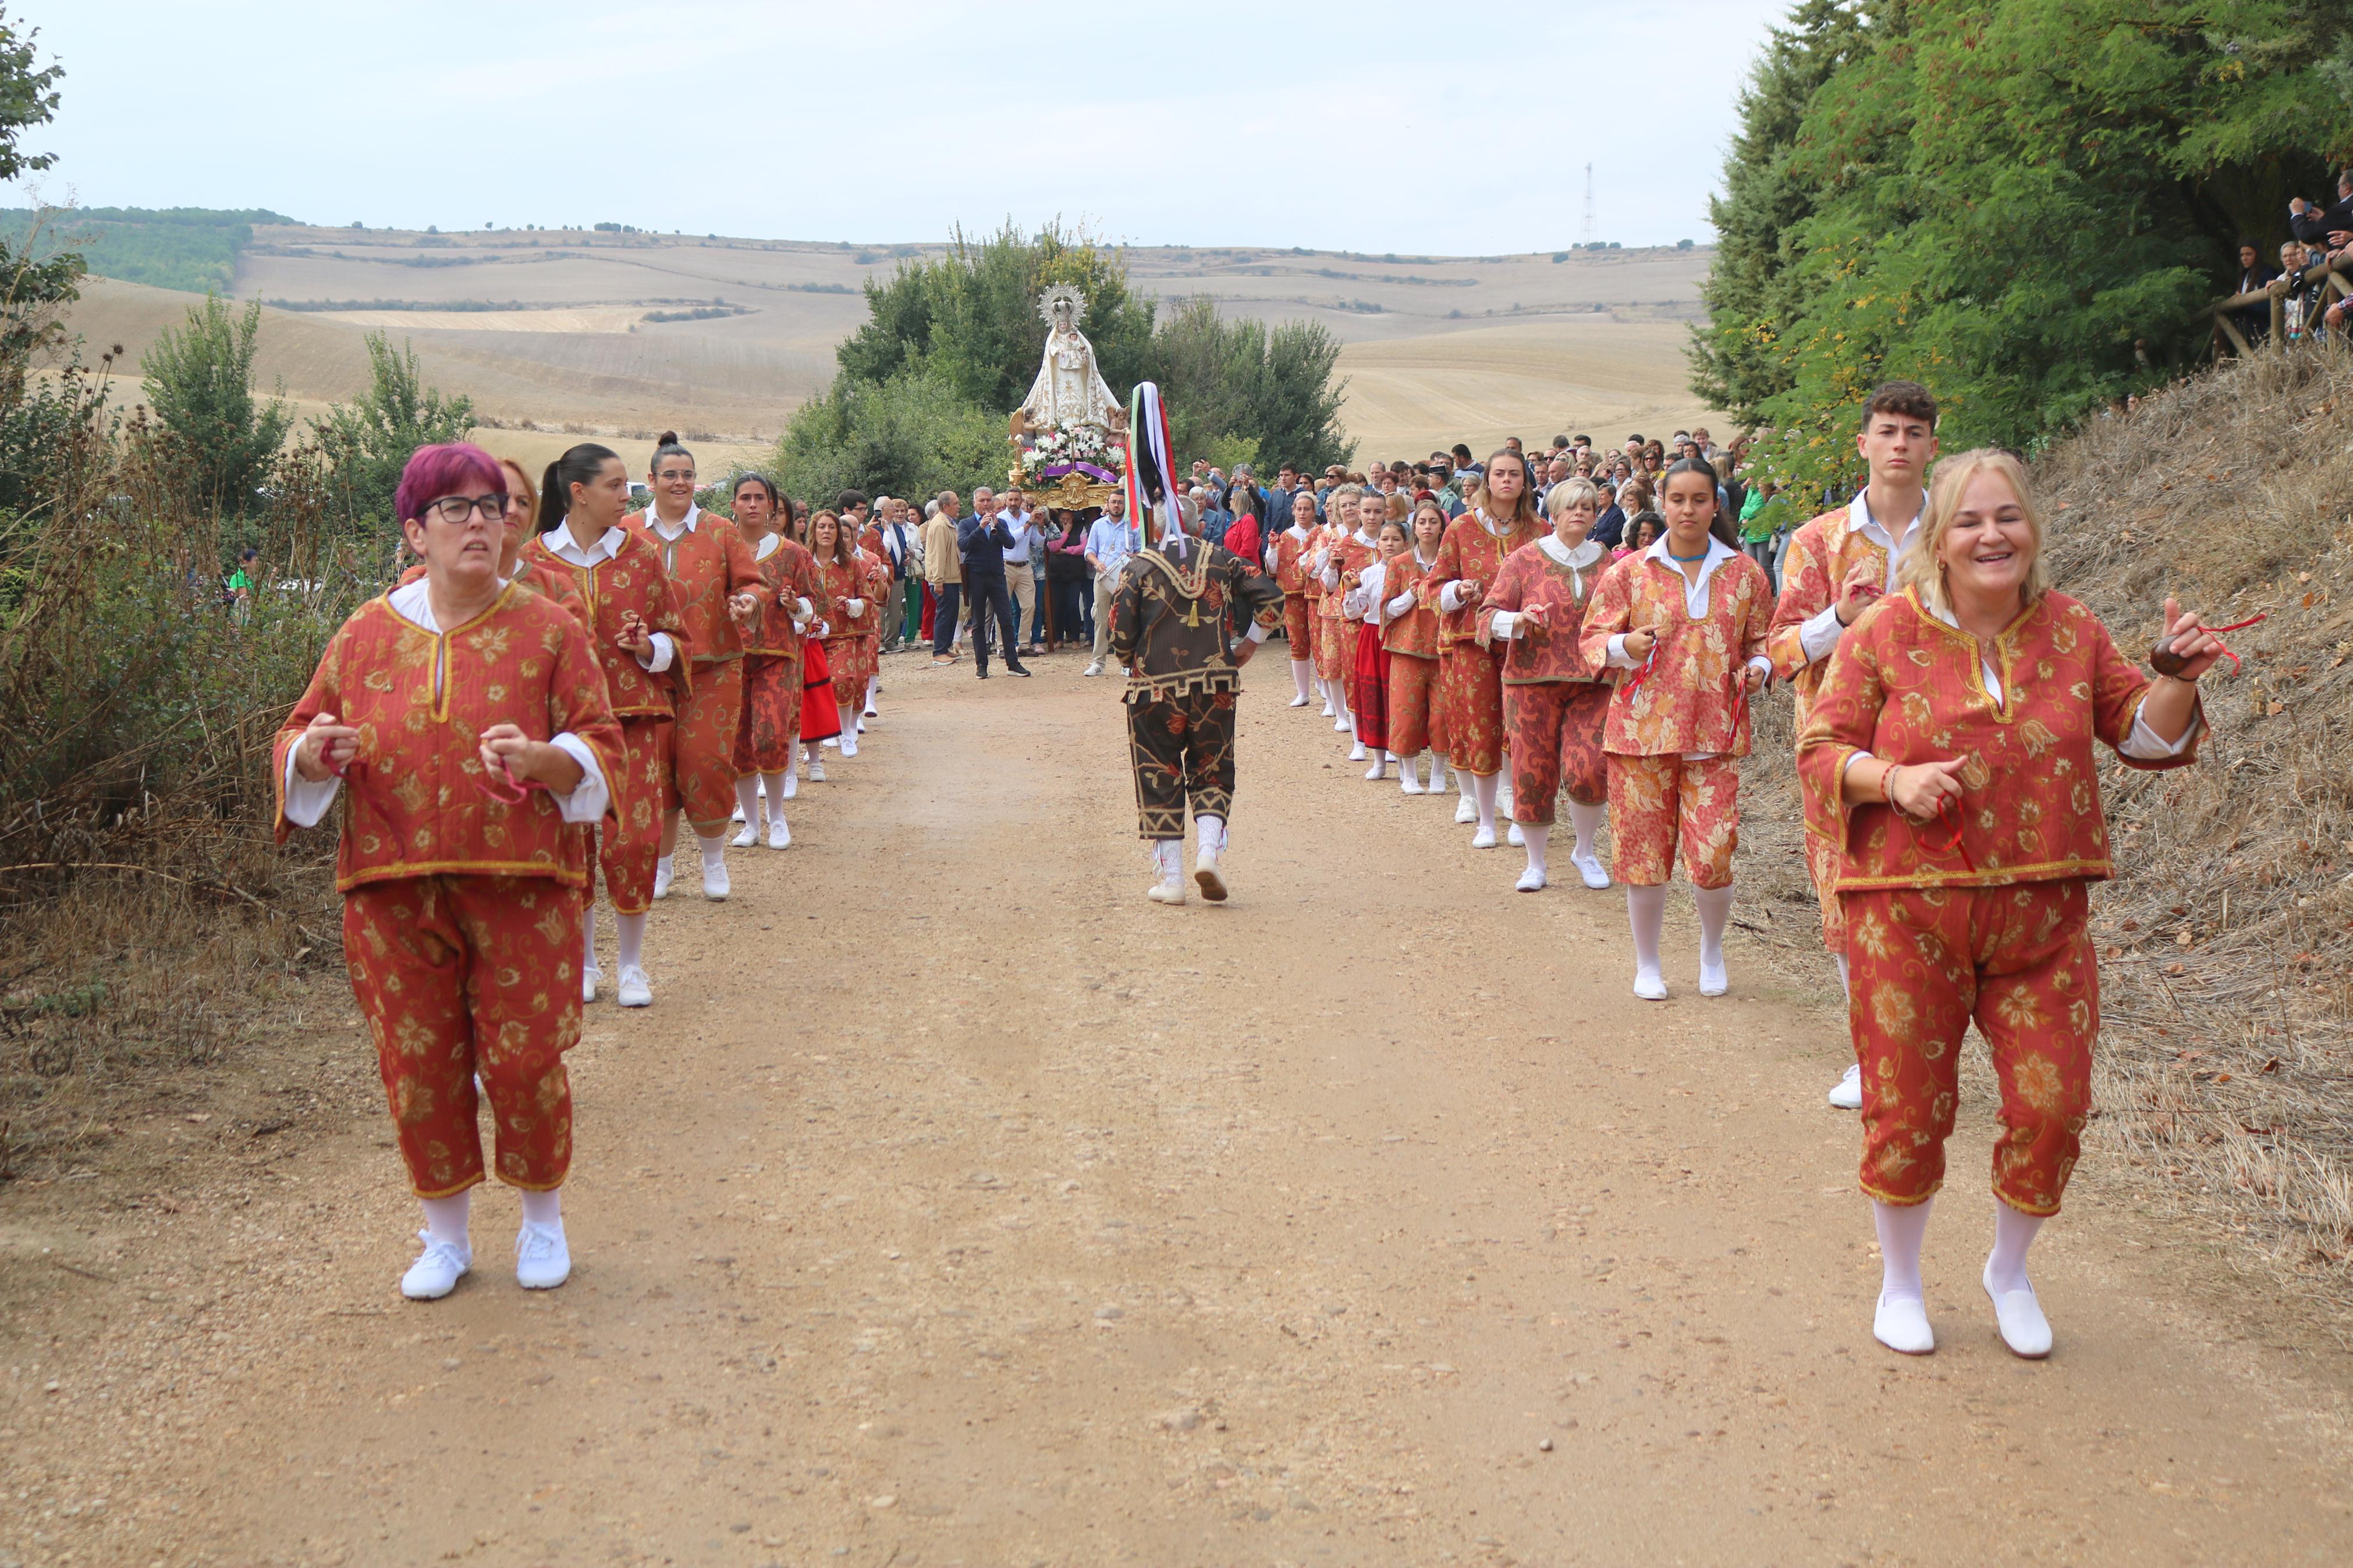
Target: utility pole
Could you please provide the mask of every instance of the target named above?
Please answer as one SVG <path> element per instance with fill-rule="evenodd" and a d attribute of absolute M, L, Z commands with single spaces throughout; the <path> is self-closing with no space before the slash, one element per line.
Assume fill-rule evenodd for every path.
<path fill-rule="evenodd" d="M 1585 166 L 1585 187 L 1581 235 L 1581 242 L 1587 247 L 1591 247 L 1597 240 L 1597 226 L 1593 176 L 1593 164 L 1588 161 Z"/>

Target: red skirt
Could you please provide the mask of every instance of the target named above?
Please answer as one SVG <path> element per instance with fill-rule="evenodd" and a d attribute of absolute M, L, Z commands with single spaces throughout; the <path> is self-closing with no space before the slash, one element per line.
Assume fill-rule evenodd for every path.
<path fill-rule="evenodd" d="M 803 643 L 802 677 L 804 689 L 800 732 L 803 742 L 813 744 L 840 735 L 842 729 L 839 706 L 832 687 L 832 674 L 821 638 L 809 637 Z"/>
<path fill-rule="evenodd" d="M 1388 736 L 1387 719 L 1391 654 L 1383 645 L 1380 629 L 1369 619 L 1360 624 L 1356 643 L 1353 666 L 1357 700 L 1355 709 L 1357 739 L 1367 748 L 1387 749 Z"/>

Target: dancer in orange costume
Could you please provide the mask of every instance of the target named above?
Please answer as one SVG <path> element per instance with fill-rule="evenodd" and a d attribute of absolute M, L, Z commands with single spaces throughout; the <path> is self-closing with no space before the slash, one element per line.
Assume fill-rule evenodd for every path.
<path fill-rule="evenodd" d="M 1350 709 L 1359 747 L 1370 753 L 1374 765 L 1364 776 L 1370 782 L 1384 781 L 1388 756 L 1388 707 L 1392 659 L 1383 641 L 1382 613 L 1391 592 L 1388 584 L 1388 563 L 1409 554 L 1407 523 L 1401 519 L 1384 519 L 1374 531 L 1377 556 L 1360 568 L 1348 590 L 1343 612 L 1357 628 L 1353 666 L 1356 704 Z M 1377 501 L 1377 493 L 1368 493 L 1359 510 L 1371 511 Z"/>
<path fill-rule="evenodd" d="M 1501 679 L 1501 650 L 1482 645 L 1476 635 L 1477 607 L 1507 556 L 1538 538 L 1542 524 L 1521 453 L 1507 447 L 1491 455 L 1484 478 L 1469 498 L 1469 509 L 1449 524 L 1437 558 L 1419 587 L 1425 602 L 1440 612 L 1440 677 L 1438 702 L 1443 711 L 1450 761 L 1464 788 L 1465 810 L 1458 806 L 1457 821 L 1476 821 L 1473 848 L 1493 847 L 1504 735 Z"/>
<path fill-rule="evenodd" d="M 1284 594 L 1283 613 L 1291 669 L 1297 693 L 1289 707 L 1307 707 L 1312 700 L 1310 682 L 1314 670 L 1312 634 L 1313 616 L 1303 557 L 1317 526 L 1315 499 L 1312 490 L 1303 488 L 1293 495 L 1291 525 L 1276 537 L 1273 548 L 1274 577 Z"/>
<path fill-rule="evenodd" d="M 839 749 L 843 758 L 855 757 L 859 707 L 871 669 L 865 642 L 879 612 L 879 603 L 871 597 L 871 558 L 857 549 L 835 512 L 822 507 L 813 513 L 809 524 L 810 546 L 825 605 L 820 633 L 841 724 Z"/>
<path fill-rule="evenodd" d="M 1588 889 L 1602 889 L 1610 884 L 1591 847 L 1603 816 L 1609 784 L 1601 740 L 1611 689 L 1580 647 L 1583 617 L 1597 583 L 1612 565 L 1602 544 L 1586 538 L 1600 510 L 1600 490 L 1588 479 L 1572 479 L 1555 485 L 1546 500 L 1555 531 L 1508 556 L 1481 604 L 1480 641 L 1504 648 L 1502 681 L 1514 779 L 1514 816 L 1522 832 L 1528 863 L 1516 885 L 1518 891 L 1540 890 L 1548 881 L 1546 854 L 1557 795 L 1566 784 L 1576 837 L 1572 858 Z"/>
<path fill-rule="evenodd" d="M 1425 499 L 1415 507 L 1409 522 L 1411 547 L 1386 563 L 1379 613 L 1384 624 L 1384 645 L 1391 656 L 1387 721 L 1388 750 L 1398 761 L 1404 795 L 1441 794 L 1445 788 L 1446 766 L 1443 741 L 1434 700 L 1440 668 L 1439 616 L 1423 600 L 1419 585 L 1435 561 L 1448 521 L 1443 507 L 1435 499 Z M 1428 786 L 1419 778 L 1418 759 L 1426 747 L 1431 756 Z"/>
<path fill-rule="evenodd" d="M 1357 594 L 1365 573 L 1380 556 L 1377 531 L 1387 519 L 1386 499 L 1376 489 L 1359 489 L 1348 507 L 1354 521 L 1349 531 L 1338 542 L 1325 572 L 1332 594 L 1326 602 L 1335 608 L 1335 626 L 1344 654 L 1341 689 L 1352 745 L 1349 761 L 1366 761 L 1368 749 L 1364 714 L 1366 697 L 1361 685 L 1366 667 L 1360 657 L 1366 613 L 1375 607 Z M 1380 698 L 1385 709 L 1372 727 L 1386 733 L 1385 689 Z M 1385 777 L 1385 766 L 1374 776 Z"/>
<path fill-rule="evenodd" d="M 2221 642 L 2168 598 L 2163 617 L 2177 675 L 2150 679 L 2116 649 L 2105 627 L 2081 604 L 2045 586 L 2042 530 L 2020 462 L 1988 448 L 1941 464 L 1898 593 L 1867 610 L 1844 634 L 1798 744 L 1809 826 L 1836 843 L 1852 989 L 1849 1021 L 1864 1074 L 1862 1189 L 1873 1200 L 1883 1265 L 1873 1335 L 1894 1351 L 1920 1354 L 1935 1349 L 1918 1271 L 1921 1246 L 1954 1118 L 1962 1035 L 1973 1019 L 1987 1040 L 2002 1091 L 1993 1163 L 1994 1243 L 1982 1277 L 2003 1341 L 2022 1357 L 2048 1354 L 2052 1334 L 2026 1273 L 2027 1252 L 2042 1222 L 2058 1210 L 2091 1104 L 2091 1058 L 2098 1026 L 2098 962 L 2087 928 L 2087 884 L 2113 874 L 2094 740 L 2113 748 L 2128 768 L 2164 769 L 2189 763 L 2203 722 L 2195 683 L 2222 652 Z"/>
<path fill-rule="evenodd" d="M 1616 878 L 1626 886 L 1636 958 L 1635 994 L 1650 1001 L 1666 998 L 1659 952 L 1665 894 L 1679 841 L 1701 922 L 1699 993 L 1720 996 L 1729 988 L 1721 943 L 1732 904 L 1732 858 L 1738 837 L 1737 760 L 1750 751 L 1749 700 L 1769 674 L 1765 647 L 1772 597 L 1763 569 L 1732 546 L 1718 508 L 1718 476 L 1704 459 L 1683 458 L 1668 467 L 1659 494 L 1668 532 L 1645 552 L 1625 558 L 1606 573 L 1587 610 L 1581 641 L 1589 666 L 1626 670 L 1609 704 L 1604 732 Z"/>
<path fill-rule="evenodd" d="M 476 1088 L 492 1106 L 497 1175 L 524 1193 L 516 1278 L 526 1288 L 554 1288 L 569 1277 L 559 1194 L 571 1157 L 571 1104 L 562 1056 L 578 1037 L 578 922 L 587 850 L 577 826 L 603 816 L 621 741 L 588 632 L 568 610 L 498 576 L 507 481 L 496 462 L 476 446 L 425 447 L 407 462 L 394 499 L 407 544 L 426 563 L 426 576 L 364 605 L 340 628 L 274 744 L 278 837 L 316 824 L 343 798 L 336 884 L 345 896 L 344 944 L 355 996 L 374 1036 L 403 1160 L 426 1214 L 425 1250 L 402 1279 L 403 1293 L 417 1300 L 446 1296 L 470 1266 L 470 1190 L 485 1177 Z"/>
<path fill-rule="evenodd" d="M 1864 401 L 1856 446 L 1869 470 L 1868 486 L 1848 504 L 1803 523 L 1789 539 L 1767 647 L 1777 676 L 1791 682 L 1796 702 L 1794 730 L 1801 732 L 1843 631 L 1879 596 L 1894 590 L 1901 562 L 1916 531 L 1924 502 L 1926 468 L 1936 454 L 1936 405 L 1926 387 L 1899 380 L 1877 385 Z M 1839 852 L 1835 843 L 1810 831 L 1803 837 L 1808 868 L 1818 895 L 1823 935 L 1846 988 L 1849 981 L 1843 919 L 1834 889 Z M 1826 1098 L 1834 1108 L 1854 1110 L 1862 1104 L 1860 1063 L 1851 1065 Z"/>
<path fill-rule="evenodd" d="M 1316 530 L 1306 560 L 1315 674 L 1325 700 L 1324 715 L 1335 719 L 1335 731 L 1341 733 L 1348 731 L 1345 673 L 1349 653 L 1342 639 L 1338 557 L 1342 545 L 1356 530 L 1358 488 L 1344 485 L 1333 489 L 1326 500 L 1326 521 Z"/>
<path fill-rule="evenodd" d="M 513 459 L 502 457 L 496 460 L 507 484 L 507 500 L 499 576 L 552 598 L 586 623 L 587 612 L 569 574 L 525 555 L 524 547 L 533 532 L 537 512 L 538 491 L 530 478 Z M 402 587 L 424 578 L 427 571 L 421 562 L 409 566 L 397 581 Z"/>
<path fill-rule="evenodd" d="M 746 613 L 764 584 L 749 549 L 725 520 L 708 519 L 695 502 L 696 469 L 693 456 L 667 431 L 659 439 L 649 476 L 654 496 L 651 510 L 627 517 L 625 525 L 643 534 L 659 551 L 692 650 L 691 686 L 675 724 L 673 777 L 677 803 L 665 816 L 653 898 L 668 897 L 681 816 L 690 822 L 700 843 L 704 896 L 723 900 L 731 890 L 724 858 L 726 827 L 734 807 L 733 745 L 742 699 L 742 645 L 735 616 Z"/>
<path fill-rule="evenodd" d="M 628 470 L 618 456 L 601 445 L 586 442 L 569 449 L 545 469 L 536 514 L 539 531 L 524 548 L 524 561 L 537 571 L 565 579 L 603 669 L 622 738 L 622 766 L 613 774 L 610 813 L 601 825 L 600 864 L 618 929 L 617 1001 L 625 1007 L 649 1005 L 652 998 L 642 946 L 655 880 L 662 814 L 675 805 L 672 782 L 674 714 L 691 678 L 691 652 L 657 549 L 642 535 L 620 526 L 628 503 Z M 583 900 L 583 999 L 595 1001 L 601 973 L 596 958 L 594 898 Z"/>
<path fill-rule="evenodd" d="M 857 662 L 863 673 L 863 680 L 854 696 L 855 734 L 864 734 L 868 720 L 879 720 L 879 678 L 881 627 L 893 589 L 889 561 L 879 552 L 860 547 L 856 562 L 860 584 L 859 595 L 870 607 L 857 653 Z"/>
<path fill-rule="evenodd" d="M 783 804 L 797 795 L 796 760 L 803 698 L 802 628 L 813 619 L 820 592 L 815 563 L 806 549 L 778 531 L 775 521 L 782 496 L 772 480 L 755 471 L 738 477 L 731 498 L 735 524 L 764 575 L 755 607 L 736 618 L 744 647 L 744 696 L 732 760 L 737 774 L 735 789 L 745 826 L 733 843 L 746 847 L 759 841 L 761 800 L 766 800 L 768 847 L 782 850 L 792 842 Z"/>

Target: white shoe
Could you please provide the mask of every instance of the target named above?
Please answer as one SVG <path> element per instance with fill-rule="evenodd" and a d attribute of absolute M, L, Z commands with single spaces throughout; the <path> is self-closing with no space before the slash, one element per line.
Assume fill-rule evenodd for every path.
<path fill-rule="evenodd" d="M 810 759 L 808 766 L 807 777 L 810 782 L 825 782 L 826 778 L 822 755 Z"/>
<path fill-rule="evenodd" d="M 843 758 L 854 757 L 857 753 L 857 741 L 854 732 L 845 731 L 840 739 L 839 752 Z"/>
<path fill-rule="evenodd" d="M 827 739 L 820 742 L 822 748 L 838 749 L 840 738 L 837 736 Z"/>
<path fill-rule="evenodd" d="M 652 899 L 658 900 L 666 899 L 670 894 L 673 879 L 673 868 L 663 860 L 658 860 L 654 883 L 651 894 Z"/>
<path fill-rule="evenodd" d="M 1303 695 L 1298 695 L 1292 700 L 1288 706 L 1295 709 L 1308 706 L 1312 700 L 1310 697 Z"/>
<path fill-rule="evenodd" d="M 1849 1066 L 1839 1083 L 1829 1091 L 1826 1098 L 1830 1106 L 1847 1110 L 1860 1110 L 1862 1100 L 1860 1064 Z"/>
<path fill-rule="evenodd" d="M 881 715 L 877 708 L 870 706 L 863 710 L 863 719 L 880 721 Z M 861 723 L 861 733 L 863 727 Z"/>
<path fill-rule="evenodd" d="M 653 1000 L 647 972 L 639 965 L 629 965 L 621 968 L 617 994 L 617 1005 L 624 1008 L 638 1008 L 649 1006 Z"/>
<path fill-rule="evenodd" d="M 418 1300 L 433 1300 L 448 1296 L 470 1268 L 470 1246 L 437 1241 L 427 1230 L 417 1233 L 426 1247 L 422 1254 L 403 1275 L 400 1289 L 405 1298 Z"/>
<path fill-rule="evenodd" d="M 1477 812 L 1475 805 L 1468 795 L 1459 795 L 1454 816 L 1455 823 L 1459 825 L 1467 825 L 1477 821 Z"/>
<path fill-rule="evenodd" d="M 1596 857 L 1588 855 L 1581 857 L 1572 854 L 1572 863 L 1576 866 L 1586 887 L 1590 889 L 1604 890 L 1612 885 L 1608 872 Z"/>
<path fill-rule="evenodd" d="M 1324 706 L 1322 717 L 1330 718 L 1335 716 L 1335 708 L 1327 696 Z"/>
<path fill-rule="evenodd" d="M 768 826 L 767 845 L 771 849 L 780 850 L 788 847 L 791 842 L 791 837 L 787 824 L 781 816 L 771 818 Z"/>
<path fill-rule="evenodd" d="M 743 823 L 745 819 L 745 814 L 743 806 L 739 802 L 729 818 L 732 823 Z"/>
<path fill-rule="evenodd" d="M 1482 826 L 1474 833 L 1471 846 L 1475 849 L 1491 849 L 1496 846 L 1496 837 L 1491 826 Z"/>
<path fill-rule="evenodd" d="M 591 967 L 583 970 L 583 1005 L 596 1001 L 601 974 L 600 970 Z"/>
<path fill-rule="evenodd" d="M 1873 1337 L 1889 1349 L 1906 1355 L 1923 1355 L 1934 1352 L 1936 1343 L 1921 1299 L 1909 1297 L 1890 1297 L 1882 1292 L 1874 1312 Z"/>
<path fill-rule="evenodd" d="M 518 1284 L 527 1289 L 545 1289 L 561 1286 L 567 1280 L 572 1266 L 562 1225 L 542 1225 L 525 1221 L 522 1226 L 516 1241 L 516 1277 Z"/>
<path fill-rule="evenodd" d="M 1218 854 L 1208 851 L 1202 851 L 1198 854 L 1195 879 L 1205 900 L 1213 902 L 1223 902 L 1228 897 L 1228 889 L 1222 879 Z"/>
<path fill-rule="evenodd" d="M 1525 892 L 1539 891 L 1547 885 L 1546 874 L 1532 866 L 1525 868 L 1515 884 L 1515 890 Z"/>
<path fill-rule="evenodd" d="M 1100 677 L 1103 672 L 1103 664 L 1099 660 L 1089 662 L 1082 671 L 1082 677 L 1088 678 Z"/>
<path fill-rule="evenodd" d="M 1410 762 L 1401 765 L 1400 790 L 1403 795 L 1419 795 L 1425 792 L 1419 781 L 1418 767 Z"/>
<path fill-rule="evenodd" d="M 785 772 L 782 791 L 782 799 L 788 801 L 797 797 L 799 780 L 798 768 L 790 766 Z"/>
<path fill-rule="evenodd" d="M 735 835 L 731 841 L 733 847 L 748 847 L 756 844 L 759 835 L 757 824 L 746 823 L 742 831 Z M 736 820 L 743 820 L 740 814 Z"/>
<path fill-rule="evenodd" d="M 1661 1001 L 1668 998 L 1669 993 L 1662 976 L 1656 971 L 1638 968 L 1633 985 L 1634 994 L 1646 1001 Z"/>
<path fill-rule="evenodd" d="M 1512 847 L 1525 847 L 1525 840 L 1521 826 L 1514 820 L 1510 823 L 1507 829 L 1507 841 Z"/>
<path fill-rule="evenodd" d="M 1350 729 L 1346 714 L 1343 712 L 1336 714 L 1334 729 L 1335 732 L 1349 732 Z"/>
<path fill-rule="evenodd" d="M 702 877 L 702 887 L 706 900 L 722 901 L 727 899 L 731 890 L 731 882 L 723 859 L 705 863 Z"/>
<path fill-rule="evenodd" d="M 2052 1347 L 2052 1333 L 2031 1288 L 1997 1293 L 1988 1277 L 1980 1279 L 1996 1310 L 1998 1329 L 2006 1346 L 2016 1355 L 2024 1359 L 2042 1359 L 2049 1355 Z"/>
<path fill-rule="evenodd" d="M 1352 744 L 1352 749 L 1347 760 L 1352 762 L 1366 760 L 1368 753 L 1364 744 L 1359 741 Z"/>
<path fill-rule="evenodd" d="M 1368 782 L 1385 782 L 1387 763 L 1384 759 L 1376 762 L 1374 766 L 1363 776 Z"/>
<path fill-rule="evenodd" d="M 1722 996 L 1728 991 L 1728 973 L 1725 965 L 1719 963 L 1712 966 L 1703 962 L 1701 966 L 1698 987 L 1700 994 L 1704 997 Z"/>
<path fill-rule="evenodd" d="M 1187 899 L 1185 885 L 1181 878 L 1155 883 L 1147 891 L 1147 897 L 1154 901 L 1172 905 L 1183 905 Z"/>

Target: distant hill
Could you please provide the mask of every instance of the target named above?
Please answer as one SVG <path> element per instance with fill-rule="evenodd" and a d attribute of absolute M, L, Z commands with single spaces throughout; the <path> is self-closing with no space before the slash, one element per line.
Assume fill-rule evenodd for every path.
<path fill-rule="evenodd" d="M 92 275 L 190 292 L 230 291 L 234 285 L 238 254 L 252 243 L 255 225 L 286 226 L 297 221 L 266 209 L 238 210 L 174 208 L 98 207 L 57 210 L 0 209 L 0 235 L 13 250 L 21 249 L 29 239 L 39 255 L 78 249 Z"/>

